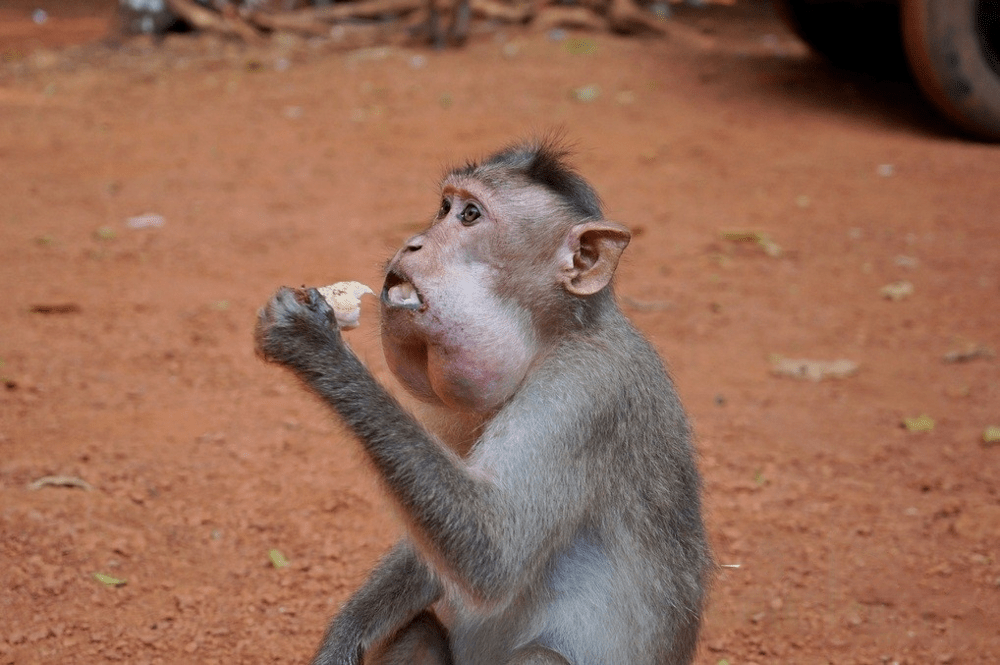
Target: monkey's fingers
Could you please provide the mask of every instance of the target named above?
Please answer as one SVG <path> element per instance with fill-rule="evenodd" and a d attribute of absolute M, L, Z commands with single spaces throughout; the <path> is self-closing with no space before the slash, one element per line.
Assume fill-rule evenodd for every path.
<path fill-rule="evenodd" d="M 267 362 L 273 362 L 275 358 L 269 347 L 269 332 L 273 325 L 273 318 L 271 314 L 269 306 L 265 306 L 258 309 L 256 323 L 254 329 L 254 346 L 255 354 L 261 359 Z"/>
<path fill-rule="evenodd" d="M 359 282 L 353 281 L 347 281 L 336 283 L 316 289 L 333 310 L 338 327 L 342 329 L 349 329 L 356 328 L 359 324 L 361 297 L 366 294 L 375 295 L 369 287 Z"/>
<path fill-rule="evenodd" d="M 255 352 L 262 359 L 269 362 L 278 361 L 277 346 L 278 329 L 287 321 L 287 311 L 297 302 L 296 292 L 288 287 L 280 287 L 267 304 L 258 310 L 256 324 L 254 330 Z"/>
<path fill-rule="evenodd" d="M 286 364 L 293 363 L 298 356 L 309 355 L 307 331 L 313 328 L 329 330 L 334 320 L 334 315 L 327 303 L 315 289 L 295 289 L 287 287 L 280 287 L 267 304 L 258 311 L 254 334 L 256 354 L 265 361 Z"/>

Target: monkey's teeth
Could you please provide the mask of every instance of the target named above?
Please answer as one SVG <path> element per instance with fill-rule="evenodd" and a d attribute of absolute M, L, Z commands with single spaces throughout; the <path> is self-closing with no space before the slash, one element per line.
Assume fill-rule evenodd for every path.
<path fill-rule="evenodd" d="M 413 285 L 409 282 L 405 282 L 391 287 L 388 291 L 388 299 L 391 304 L 395 306 L 407 308 L 415 308 L 419 307 L 421 303 L 419 295 Z"/>

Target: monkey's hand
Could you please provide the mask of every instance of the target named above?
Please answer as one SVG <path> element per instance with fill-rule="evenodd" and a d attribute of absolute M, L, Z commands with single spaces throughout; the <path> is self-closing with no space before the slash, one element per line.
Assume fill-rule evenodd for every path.
<path fill-rule="evenodd" d="M 300 372 L 308 372 L 319 356 L 342 355 L 346 350 L 335 320 L 334 312 L 322 295 L 315 289 L 301 290 L 282 286 L 259 312 L 255 332 L 255 344 L 258 355 L 266 361 L 284 365 Z"/>

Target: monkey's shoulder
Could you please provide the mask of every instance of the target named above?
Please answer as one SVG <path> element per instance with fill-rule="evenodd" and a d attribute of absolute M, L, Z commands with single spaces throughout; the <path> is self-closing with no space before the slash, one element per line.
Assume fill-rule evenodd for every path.
<path fill-rule="evenodd" d="M 558 383 L 572 382 L 583 400 L 600 403 L 611 408 L 618 406 L 624 408 L 645 406 L 654 407 L 661 406 L 645 402 L 677 401 L 676 392 L 663 359 L 646 337 L 620 313 L 610 324 L 569 337 L 545 359 L 532 379 L 541 384 L 556 388 Z"/>
<path fill-rule="evenodd" d="M 623 439 L 635 439 L 635 445 L 643 444 L 638 440 L 657 436 L 684 439 L 689 435 L 687 420 L 677 394 L 662 359 L 647 339 L 622 317 L 614 326 L 577 336 L 556 348 L 541 361 L 511 401 L 498 413 L 497 424 L 507 422 L 507 431 L 532 431 L 538 439 L 551 437 L 567 439 L 567 445 L 590 446 L 597 444 L 611 445 L 624 443 Z"/>

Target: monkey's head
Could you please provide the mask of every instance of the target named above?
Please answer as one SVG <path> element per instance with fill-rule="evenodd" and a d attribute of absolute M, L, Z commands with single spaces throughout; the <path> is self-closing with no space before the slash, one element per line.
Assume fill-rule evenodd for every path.
<path fill-rule="evenodd" d="M 478 163 L 470 163 L 449 173 L 442 182 L 440 207 L 432 224 L 423 232 L 409 239 L 388 263 L 382 294 L 382 341 L 388 365 L 408 390 L 421 399 L 463 411 L 487 412 L 498 408 L 516 391 L 534 362 L 563 336 L 586 327 L 599 308 L 611 306 L 610 281 L 631 234 L 624 226 L 604 219 L 599 199 L 589 184 L 564 163 L 565 151 L 550 141 L 509 147 Z"/>

